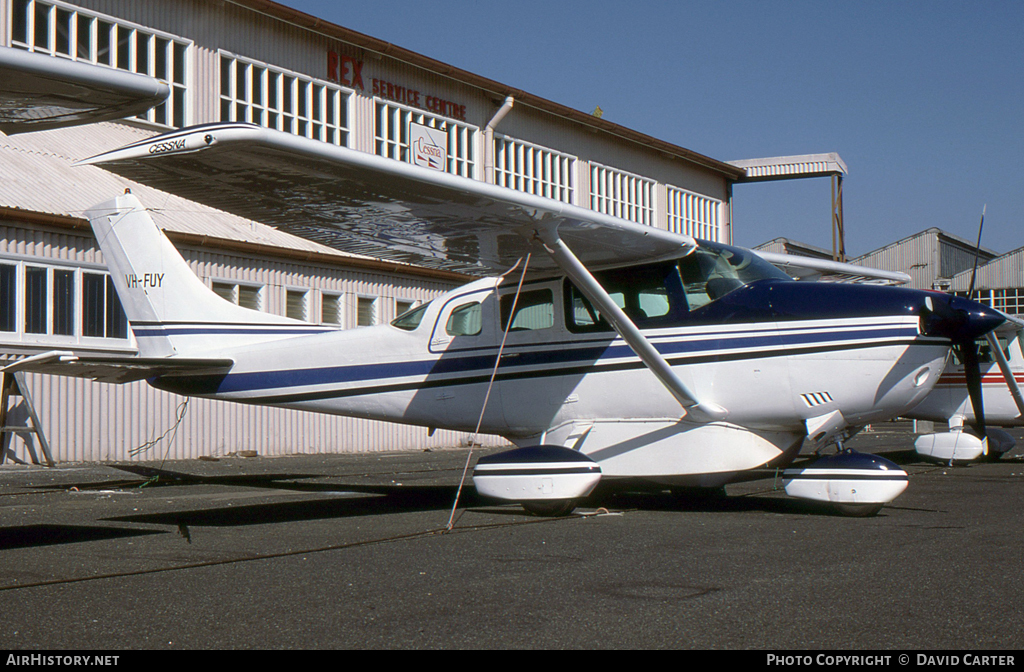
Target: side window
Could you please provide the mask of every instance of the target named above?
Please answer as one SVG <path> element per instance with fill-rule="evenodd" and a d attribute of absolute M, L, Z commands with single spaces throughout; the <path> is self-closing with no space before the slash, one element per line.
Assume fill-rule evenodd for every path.
<path fill-rule="evenodd" d="M 523 292 L 519 294 L 517 300 L 515 294 L 502 295 L 500 303 L 502 328 L 511 331 L 539 330 L 554 327 L 554 309 L 553 294 L 550 289 L 542 289 Z M 513 314 L 513 303 L 515 312 Z"/>
<path fill-rule="evenodd" d="M 482 329 L 482 310 L 480 302 L 475 302 L 455 308 L 451 313 L 446 325 L 446 331 L 449 336 L 475 336 L 480 334 Z"/>
<path fill-rule="evenodd" d="M 652 328 L 670 326 L 685 319 L 687 308 L 678 272 L 674 264 L 657 264 L 600 272 L 595 276 L 614 302 L 640 328 Z M 567 309 L 566 316 L 568 328 L 574 332 L 610 331 L 611 327 L 590 302 L 579 291 L 574 285 L 567 281 L 565 295 Z"/>

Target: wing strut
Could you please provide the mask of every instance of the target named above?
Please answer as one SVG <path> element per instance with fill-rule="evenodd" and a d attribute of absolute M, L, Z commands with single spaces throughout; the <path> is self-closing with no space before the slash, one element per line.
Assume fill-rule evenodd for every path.
<path fill-rule="evenodd" d="M 614 301 L 559 236 L 554 226 L 537 229 L 536 234 L 543 244 L 546 250 L 587 299 L 594 304 L 615 330 L 685 409 L 683 417 L 689 416 L 694 422 L 707 422 L 725 419 L 728 414 L 727 410 L 716 404 L 698 399 L 675 373 L 669 364 Z"/>

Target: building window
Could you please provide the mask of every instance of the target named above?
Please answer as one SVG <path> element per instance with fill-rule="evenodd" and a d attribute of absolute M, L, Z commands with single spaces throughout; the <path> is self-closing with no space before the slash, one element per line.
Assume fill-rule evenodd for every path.
<path fill-rule="evenodd" d="M 233 56 L 222 52 L 220 56 L 220 120 L 249 122 L 265 127 L 342 146 L 349 146 L 349 103 L 351 92 L 336 86 L 261 63 Z"/>
<path fill-rule="evenodd" d="M 75 331 L 75 271 L 63 269 L 53 269 L 53 301 L 52 332 L 56 335 L 74 335 Z"/>
<path fill-rule="evenodd" d="M 222 298 L 241 307 L 257 311 L 262 309 L 262 287 L 257 285 L 250 285 L 220 282 L 213 282 L 211 287 L 216 294 Z"/>
<path fill-rule="evenodd" d="M 127 319 L 115 290 L 112 279 L 108 275 L 93 273 L 83 273 L 82 278 L 83 293 L 82 298 L 82 335 L 87 337 L 114 338 L 122 339 L 127 337 Z"/>
<path fill-rule="evenodd" d="M 575 203 L 575 186 L 576 157 L 560 153 L 534 145 L 506 137 L 495 136 L 494 141 L 494 178 L 495 184 L 527 193 L 554 199 L 571 204 Z"/>
<path fill-rule="evenodd" d="M 76 8 L 59 6 L 40 0 L 13 0 L 12 15 L 12 46 L 67 59 L 82 61 L 155 77 L 169 86 L 171 90 L 167 100 L 136 118 L 166 126 L 181 127 L 187 125 L 187 58 L 190 42 L 173 36 Z"/>
<path fill-rule="evenodd" d="M 376 297 L 357 297 L 357 326 L 374 326 L 377 322 L 377 301 Z"/>
<path fill-rule="evenodd" d="M 307 321 L 307 292 L 302 290 L 286 290 L 286 316 L 290 318 L 303 321 Z"/>
<path fill-rule="evenodd" d="M 990 289 L 976 290 L 973 299 L 1000 311 L 1013 315 L 1024 315 L 1024 288 L 1006 288 L 1002 289 Z M 955 292 L 957 296 L 966 297 L 968 292 Z"/>
<path fill-rule="evenodd" d="M 474 145 L 476 128 L 453 120 L 435 116 L 392 103 L 377 100 L 375 104 L 374 135 L 374 154 L 406 162 L 411 162 L 410 145 L 410 123 L 416 123 L 445 132 L 447 136 L 447 160 L 445 171 L 452 174 L 474 178 L 476 163 Z"/>
<path fill-rule="evenodd" d="M 38 267 L 26 267 L 25 272 L 25 311 L 24 332 L 34 334 L 44 334 L 48 333 L 47 269 Z"/>
<path fill-rule="evenodd" d="M 721 226 L 720 221 L 721 201 L 670 186 L 667 189 L 667 208 L 668 230 L 673 232 L 720 243 Z"/>
<path fill-rule="evenodd" d="M 403 315 L 413 309 L 417 303 L 416 301 L 408 300 L 396 299 L 395 306 L 395 313 L 396 317 Z"/>
<path fill-rule="evenodd" d="M 45 336 L 58 336 L 65 340 L 78 337 L 128 339 L 128 322 L 109 275 L 77 269 L 45 266 L 17 262 L 13 263 L 0 263 L 0 332 L 6 332 L 5 338 L 23 338 L 27 341 Z"/>
<path fill-rule="evenodd" d="M 15 332 L 17 328 L 17 266 L 10 264 L 0 264 L 0 332 Z"/>
<path fill-rule="evenodd" d="M 322 293 L 321 298 L 321 323 L 342 326 L 341 295 Z"/>
<path fill-rule="evenodd" d="M 645 225 L 652 225 L 654 221 L 654 187 L 656 183 L 652 180 L 596 164 L 591 164 L 591 209 L 603 213 Z"/>

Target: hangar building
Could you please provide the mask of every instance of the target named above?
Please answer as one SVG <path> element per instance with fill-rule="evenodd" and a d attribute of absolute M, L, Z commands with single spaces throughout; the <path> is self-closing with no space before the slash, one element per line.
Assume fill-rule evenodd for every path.
<path fill-rule="evenodd" d="M 911 282 L 906 286 L 918 289 L 932 289 L 951 292 L 951 282 L 953 277 L 965 270 L 969 273 L 975 263 L 976 242 L 936 228 L 932 227 L 870 252 L 851 260 L 851 263 L 879 269 L 905 272 L 911 276 Z M 978 256 L 980 266 L 996 258 L 998 253 L 982 247 Z"/>
<path fill-rule="evenodd" d="M 1024 248 L 1019 248 L 988 261 L 988 264 L 980 261 L 975 282 L 974 299 L 1009 314 L 1020 316 L 1024 315 Z M 965 296 L 970 288 L 973 269 L 967 269 L 952 276 L 949 290 Z"/>
<path fill-rule="evenodd" d="M 411 161 L 411 135 L 429 133 L 447 143 L 443 171 L 557 199 L 645 224 L 722 242 L 732 241 L 732 184 L 743 179 L 745 170 L 308 15 L 268 0 L 0 0 L 0 46 L 152 76 L 169 86 L 167 101 L 130 120 L 0 137 L 0 359 L 58 349 L 126 355 L 137 351 L 83 212 L 131 187 L 202 279 L 225 298 L 251 308 L 349 328 L 382 323 L 464 281 L 454 274 L 402 266 L 346 254 L 132 183 L 93 166 L 72 167 L 76 161 L 173 128 L 209 122 L 242 120 L 401 161 Z M 468 439 L 465 435 L 283 410 L 176 397 L 139 383 L 117 386 L 77 379 L 25 374 L 23 397 L 12 397 L 12 417 L 26 416 L 30 398 L 55 461 L 185 458 L 256 450 L 261 455 L 453 446 Z M 21 460 L 38 455 L 38 433 L 21 432 L 10 448 Z"/>

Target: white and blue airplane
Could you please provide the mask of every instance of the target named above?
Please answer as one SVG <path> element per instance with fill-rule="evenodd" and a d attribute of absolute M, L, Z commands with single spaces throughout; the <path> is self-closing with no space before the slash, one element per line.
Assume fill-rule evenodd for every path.
<path fill-rule="evenodd" d="M 7 367 L 119 381 L 143 379 L 173 393 L 501 435 L 519 448 L 479 459 L 472 478 L 479 493 L 550 515 L 567 513 L 600 482 L 645 480 L 667 487 L 719 487 L 758 467 L 787 467 L 802 450 L 840 442 L 867 424 L 903 415 L 933 391 L 953 347 L 966 348 L 1004 321 L 1001 314 L 962 298 L 882 285 L 796 281 L 752 251 L 670 233 L 560 202 L 250 125 L 227 122 L 173 131 L 84 161 L 148 184 L 345 250 L 490 276 L 469 283 L 378 327 L 341 331 L 241 308 L 219 298 L 195 276 L 134 196 L 127 194 L 93 207 L 88 214 L 138 343 L 139 357 L 106 360 L 53 351 Z M 830 503 L 851 515 L 872 515 L 907 488 L 907 473 L 883 458 L 843 450 L 804 468 L 785 470 L 786 491 L 795 496 Z M 904 276 L 831 262 L 767 255 L 793 273 L 847 273 L 886 283 Z"/>
<path fill-rule="evenodd" d="M 1024 427 L 1024 399 L 1020 387 L 1024 382 L 1024 353 L 1022 349 L 1024 321 L 1006 314 L 1006 322 L 977 342 L 979 375 L 975 376 L 960 357 L 951 358 L 931 393 L 905 416 L 912 419 L 946 423 L 948 431 L 923 433 L 915 442 L 915 450 L 924 457 L 942 462 L 963 463 L 982 458 L 998 459 L 1016 445 L 1013 437 L 996 427 Z M 965 431 L 966 426 L 974 431 Z"/>

